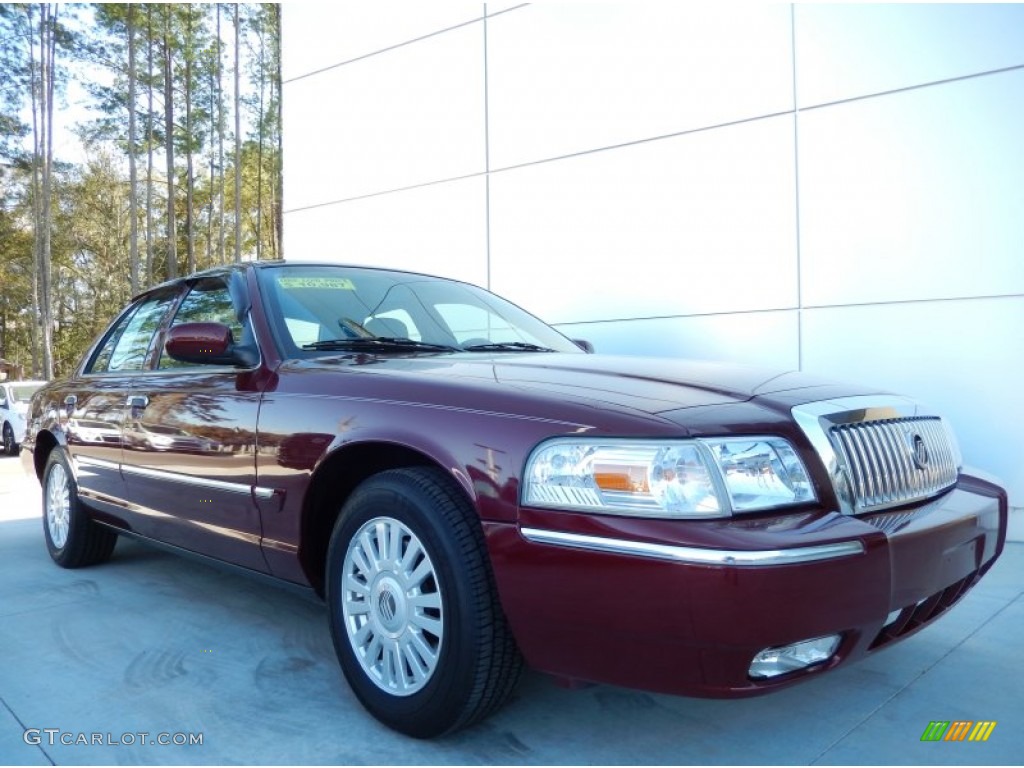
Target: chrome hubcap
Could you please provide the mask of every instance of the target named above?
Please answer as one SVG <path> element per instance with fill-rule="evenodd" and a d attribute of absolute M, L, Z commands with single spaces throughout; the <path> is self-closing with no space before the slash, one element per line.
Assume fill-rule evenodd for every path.
<path fill-rule="evenodd" d="M 408 527 L 394 518 L 380 517 L 367 522 L 350 541 L 343 565 L 342 601 L 344 621 L 348 639 L 364 671 L 379 688 L 393 695 L 408 696 L 422 689 L 429 681 L 437 668 L 444 634 L 442 597 L 434 567 L 420 540 Z"/>
<path fill-rule="evenodd" d="M 67 540 L 70 520 L 70 490 L 67 472 L 61 464 L 54 464 L 48 477 L 45 498 L 45 504 L 46 520 L 51 540 L 54 546 L 59 549 L 65 545 Z"/>

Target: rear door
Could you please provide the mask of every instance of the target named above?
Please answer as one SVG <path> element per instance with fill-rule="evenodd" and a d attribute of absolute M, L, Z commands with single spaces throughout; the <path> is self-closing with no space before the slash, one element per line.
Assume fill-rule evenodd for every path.
<path fill-rule="evenodd" d="M 208 366 L 178 362 L 158 348 L 152 369 L 134 379 L 124 426 L 123 469 L 129 502 L 149 517 L 149 534 L 157 539 L 199 553 L 261 571 L 267 570 L 260 546 L 262 532 L 258 508 L 254 501 L 256 428 L 260 394 L 253 372 L 225 366 Z M 230 327 L 236 342 L 251 343 L 252 337 L 248 316 L 241 316 L 228 288 L 229 275 L 204 277 L 194 281 L 176 311 L 170 326 L 191 322 L 220 322 Z"/>

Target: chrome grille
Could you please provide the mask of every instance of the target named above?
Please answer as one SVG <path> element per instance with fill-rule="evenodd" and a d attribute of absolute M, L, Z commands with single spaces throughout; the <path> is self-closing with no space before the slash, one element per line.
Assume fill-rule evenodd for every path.
<path fill-rule="evenodd" d="M 840 513 L 851 515 L 884 510 L 937 496 L 957 483 L 961 459 L 955 439 L 944 420 L 936 413 L 908 399 L 890 395 L 870 395 L 838 398 L 802 404 L 792 408 L 793 417 L 822 461 L 835 491 Z"/>
<path fill-rule="evenodd" d="M 832 426 L 831 433 L 841 462 L 847 470 L 853 491 L 855 512 L 859 513 L 890 507 L 931 496 L 953 485 L 957 478 L 957 466 L 944 426 L 939 418 L 920 417 L 916 418 L 890 419 Z"/>

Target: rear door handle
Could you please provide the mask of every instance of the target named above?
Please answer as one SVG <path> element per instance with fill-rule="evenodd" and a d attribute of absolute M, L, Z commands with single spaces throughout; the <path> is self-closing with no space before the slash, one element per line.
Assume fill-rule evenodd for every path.
<path fill-rule="evenodd" d="M 133 395 L 128 397 L 126 404 L 129 407 L 133 409 L 144 409 L 149 403 L 148 397 L 143 395 Z"/>

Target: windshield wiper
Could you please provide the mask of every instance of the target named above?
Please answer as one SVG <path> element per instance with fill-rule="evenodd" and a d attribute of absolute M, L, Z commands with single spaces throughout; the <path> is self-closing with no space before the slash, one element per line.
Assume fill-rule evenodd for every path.
<path fill-rule="evenodd" d="M 447 345 L 428 343 L 407 338 L 387 337 L 360 337 L 356 338 L 348 338 L 323 340 L 301 345 L 304 350 L 335 350 L 378 351 L 382 352 L 415 350 L 420 351 L 442 351 L 446 352 L 457 351 L 456 348 Z"/>
<path fill-rule="evenodd" d="M 466 351 L 478 352 L 501 351 L 544 352 L 555 352 L 556 350 L 546 347 L 530 343 L 522 342 L 493 342 L 495 343 L 477 344 L 470 345 L 463 348 Z"/>

